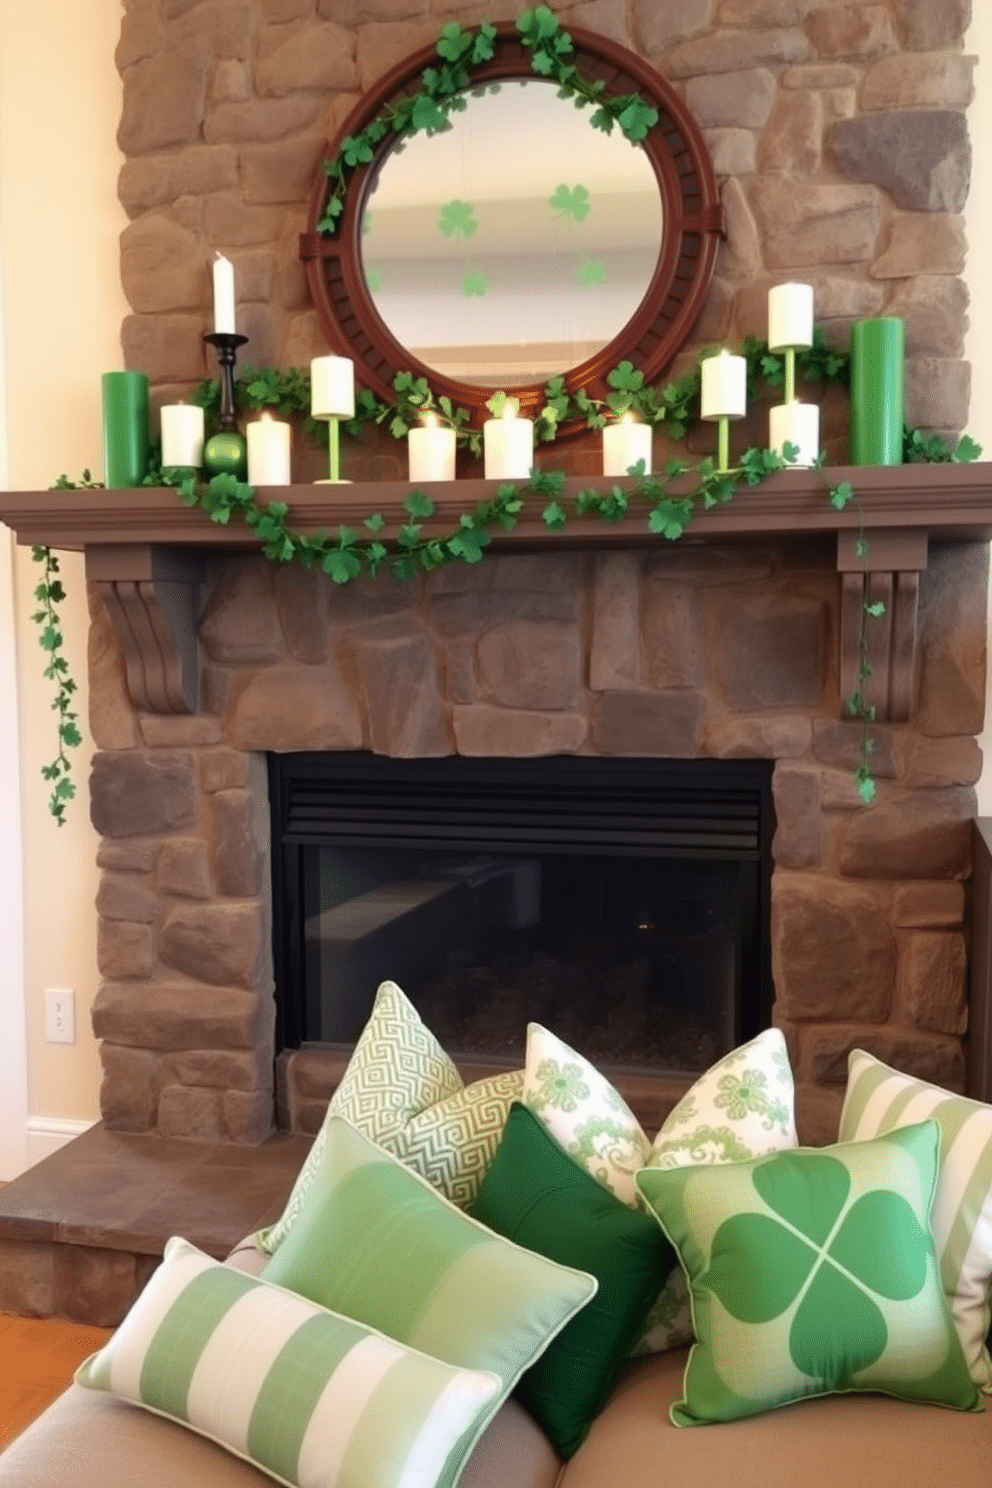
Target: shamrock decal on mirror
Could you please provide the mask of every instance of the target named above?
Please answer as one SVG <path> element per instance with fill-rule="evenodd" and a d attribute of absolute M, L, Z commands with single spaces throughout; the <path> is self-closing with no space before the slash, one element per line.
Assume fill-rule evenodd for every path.
<path fill-rule="evenodd" d="M 438 223 L 438 230 L 444 237 L 461 236 L 468 238 L 472 237 L 478 229 L 479 224 L 475 216 L 472 204 L 455 198 L 441 207 Z"/>
<path fill-rule="evenodd" d="M 720 1225 L 713 1238 L 709 1268 L 700 1279 L 735 1319 L 750 1324 L 769 1323 L 799 1303 L 790 1327 L 789 1348 L 795 1367 L 830 1390 L 848 1390 L 855 1376 L 880 1358 L 888 1343 L 888 1327 L 880 1300 L 906 1301 L 918 1295 L 927 1281 L 927 1245 L 919 1221 L 904 1196 L 884 1187 L 851 1199 L 851 1178 L 844 1164 L 829 1155 L 804 1154 L 801 1162 L 784 1152 L 755 1167 L 752 1180 L 756 1191 L 772 1213 L 749 1212 L 733 1216 Z M 741 1261 L 754 1256 L 754 1267 Z"/>

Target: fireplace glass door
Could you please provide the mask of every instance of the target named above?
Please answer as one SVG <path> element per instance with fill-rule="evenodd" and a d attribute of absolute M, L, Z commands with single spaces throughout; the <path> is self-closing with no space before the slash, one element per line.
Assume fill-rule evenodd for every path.
<path fill-rule="evenodd" d="M 362 754 L 272 756 L 271 769 L 277 991 L 281 1046 L 348 1048 L 361 1032 L 381 980 L 397 981 L 445 1048 L 458 1060 L 497 1067 L 522 1064 L 527 1022 L 542 1023 L 608 1071 L 697 1073 L 767 1023 L 770 994 L 768 951 L 770 769 L 762 762 L 624 760 L 557 757 L 523 761 L 463 759 L 400 761 Z"/>

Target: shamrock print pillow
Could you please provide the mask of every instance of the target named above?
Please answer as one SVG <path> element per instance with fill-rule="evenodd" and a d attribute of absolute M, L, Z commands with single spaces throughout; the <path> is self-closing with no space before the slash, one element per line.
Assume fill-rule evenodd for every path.
<path fill-rule="evenodd" d="M 812 1396 L 870 1390 L 963 1409 L 981 1408 L 944 1295 L 929 1220 L 938 1160 L 939 1132 L 933 1120 L 894 1131 L 872 1141 L 784 1152 L 738 1164 L 642 1170 L 636 1183 L 677 1251 L 690 1286 L 695 1336 L 683 1380 L 683 1398 L 671 1407 L 672 1422 L 681 1427 L 742 1418 Z"/>

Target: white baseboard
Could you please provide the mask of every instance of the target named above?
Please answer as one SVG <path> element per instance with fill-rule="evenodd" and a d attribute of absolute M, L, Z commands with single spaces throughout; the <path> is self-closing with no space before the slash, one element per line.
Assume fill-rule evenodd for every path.
<path fill-rule="evenodd" d="M 27 1118 L 27 1153 L 30 1166 L 55 1152 L 72 1140 L 86 1132 L 95 1122 L 53 1117 L 36 1116 Z"/>

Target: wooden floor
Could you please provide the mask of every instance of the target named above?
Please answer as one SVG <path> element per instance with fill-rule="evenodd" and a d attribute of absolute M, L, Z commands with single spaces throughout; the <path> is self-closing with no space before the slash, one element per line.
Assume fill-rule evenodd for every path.
<path fill-rule="evenodd" d="M 106 1341 L 112 1330 L 53 1319 L 31 1319 L 0 1314 L 0 1452 L 68 1386 L 78 1365 Z"/>

